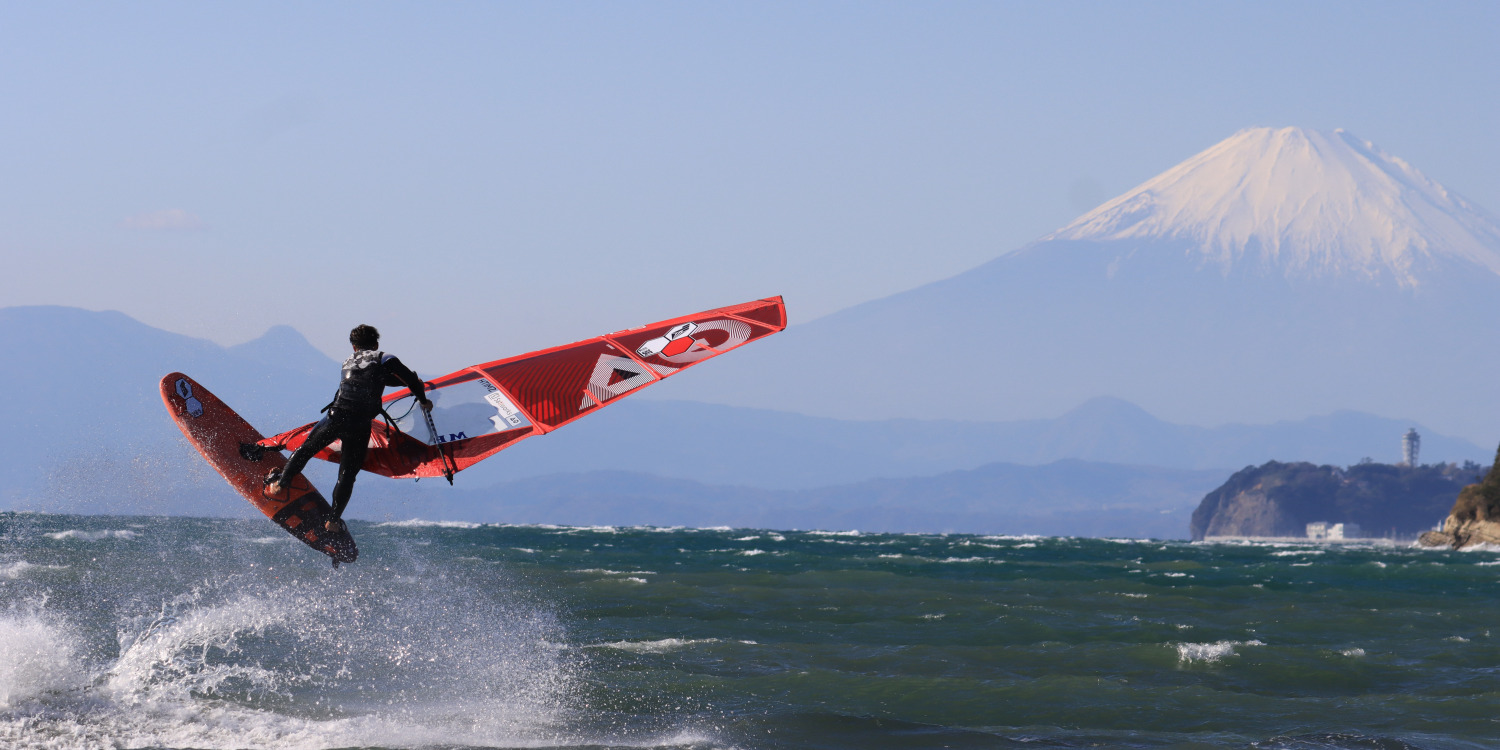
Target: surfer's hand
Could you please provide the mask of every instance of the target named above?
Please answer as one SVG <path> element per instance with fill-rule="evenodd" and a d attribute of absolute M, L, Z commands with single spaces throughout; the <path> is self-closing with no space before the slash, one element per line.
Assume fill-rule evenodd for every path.
<path fill-rule="evenodd" d="M 425 399 L 420 402 L 422 408 L 425 412 L 430 413 L 433 407 L 433 403 L 429 400 Z"/>

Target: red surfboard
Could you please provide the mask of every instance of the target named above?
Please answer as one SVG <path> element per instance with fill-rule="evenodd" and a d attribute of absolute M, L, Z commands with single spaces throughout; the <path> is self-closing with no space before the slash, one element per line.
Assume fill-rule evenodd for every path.
<path fill-rule="evenodd" d="M 331 533 L 323 527 L 332 512 L 331 506 L 304 476 L 297 477 L 290 487 L 273 496 L 263 488 L 263 478 L 270 469 L 284 467 L 287 459 L 278 451 L 266 451 L 259 461 L 251 461 L 241 455 L 240 444 L 254 444 L 264 439 L 258 431 L 206 388 L 186 375 L 174 372 L 165 376 L 160 383 L 162 398 L 182 433 L 232 487 L 278 525 L 299 540 L 331 558 L 335 567 L 342 562 L 354 562 L 359 552 L 347 529 Z"/>

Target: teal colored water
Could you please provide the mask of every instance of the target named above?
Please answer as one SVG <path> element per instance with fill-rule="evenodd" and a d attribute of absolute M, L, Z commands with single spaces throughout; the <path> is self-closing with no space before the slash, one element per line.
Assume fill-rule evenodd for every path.
<path fill-rule="evenodd" d="M 1468 748 L 1500 746 L 1499 553 L 1434 551 L 1389 546 L 1211 545 L 1152 541 L 719 530 L 516 527 L 354 523 L 362 558 L 339 570 L 264 521 L 2 514 L 0 535 L 0 746 L 50 748 L 634 747 L 737 748 L 1097 747 Z"/>

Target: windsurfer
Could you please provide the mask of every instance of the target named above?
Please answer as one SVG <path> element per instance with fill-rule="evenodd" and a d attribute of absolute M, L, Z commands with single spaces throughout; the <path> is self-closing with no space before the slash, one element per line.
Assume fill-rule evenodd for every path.
<path fill-rule="evenodd" d="M 378 351 L 379 333 L 373 326 L 359 325 L 349 333 L 353 353 L 343 364 L 340 384 L 333 401 L 323 409 L 327 414 L 312 427 L 306 439 L 293 454 L 283 470 L 273 470 L 265 479 L 266 490 L 273 496 L 281 493 L 302 471 L 308 460 L 335 440 L 342 440 L 342 446 L 337 483 L 332 493 L 332 513 L 324 528 L 336 532 L 343 529 L 342 514 L 350 499 L 354 482 L 366 458 L 373 419 L 380 414 L 384 388 L 406 386 L 426 412 L 433 406 L 426 396 L 424 382 L 394 355 Z"/>

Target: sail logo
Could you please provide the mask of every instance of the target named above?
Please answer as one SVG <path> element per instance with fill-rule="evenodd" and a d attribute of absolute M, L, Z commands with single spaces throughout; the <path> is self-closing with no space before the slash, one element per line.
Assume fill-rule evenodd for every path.
<path fill-rule="evenodd" d="M 664 335 L 648 340 L 635 351 L 642 358 L 656 357 L 665 362 L 680 365 L 687 365 L 741 345 L 749 340 L 753 332 L 751 326 L 742 321 L 731 319 L 716 319 L 700 324 L 689 322 L 673 327 Z M 711 331 L 722 332 L 726 337 L 724 342 L 711 346 L 703 339 L 695 338 Z"/>
<path fill-rule="evenodd" d="M 647 341 L 636 350 L 637 354 L 643 358 L 648 358 L 659 355 L 666 357 L 679 355 L 689 350 L 696 341 L 692 338 L 692 334 L 699 328 L 695 322 L 685 322 L 671 329 L 665 334 Z"/>
<path fill-rule="evenodd" d="M 460 432 L 453 434 L 448 434 L 446 437 L 440 434 L 436 436 L 438 444 L 455 442 L 468 439 L 468 437 L 465 432 Z"/>
<path fill-rule="evenodd" d="M 188 414 L 193 418 L 197 418 L 202 416 L 204 412 L 204 408 L 201 402 L 194 397 L 191 384 L 186 378 L 179 378 L 175 384 L 175 389 L 178 394 L 184 401 L 184 405 Z"/>

